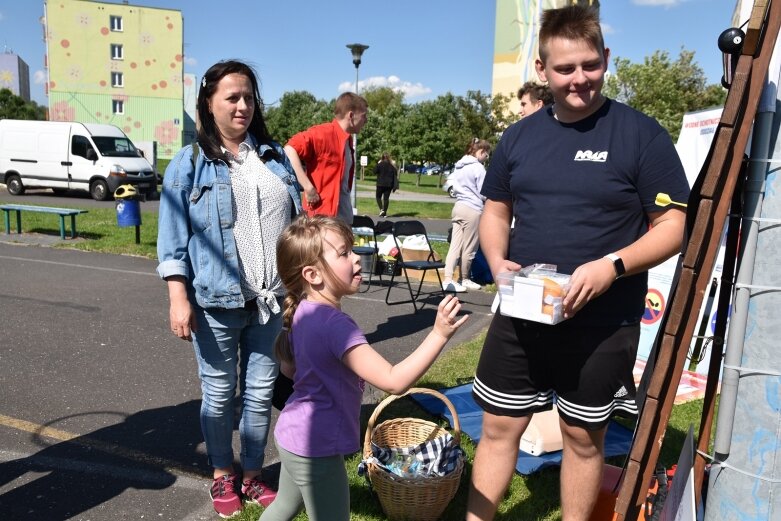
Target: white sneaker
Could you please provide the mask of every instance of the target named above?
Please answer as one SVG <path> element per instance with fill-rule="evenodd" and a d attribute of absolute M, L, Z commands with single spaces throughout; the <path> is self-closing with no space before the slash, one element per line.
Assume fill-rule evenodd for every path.
<path fill-rule="evenodd" d="M 443 290 L 446 292 L 458 293 L 465 292 L 466 288 L 460 284 L 456 282 L 452 281 L 444 281 L 443 284 Z"/>
<path fill-rule="evenodd" d="M 465 288 L 469 290 L 477 290 L 482 289 L 481 285 L 478 284 L 474 282 L 469 279 L 462 279 L 462 280 L 460 284 Z"/>

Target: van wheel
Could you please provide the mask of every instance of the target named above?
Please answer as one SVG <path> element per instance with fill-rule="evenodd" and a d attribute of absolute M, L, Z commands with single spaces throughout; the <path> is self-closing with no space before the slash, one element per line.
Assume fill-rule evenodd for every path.
<path fill-rule="evenodd" d="M 93 199 L 99 201 L 104 201 L 108 199 L 109 193 L 108 187 L 106 182 L 102 180 L 96 180 L 91 183 L 90 188 L 90 194 Z"/>
<path fill-rule="evenodd" d="M 448 195 L 452 198 L 456 198 L 456 192 L 455 190 L 452 186 L 448 188 Z"/>
<path fill-rule="evenodd" d="M 6 181 L 7 191 L 12 195 L 21 195 L 25 193 L 25 188 L 19 176 L 17 175 L 12 175 L 8 177 L 7 176 Z"/>

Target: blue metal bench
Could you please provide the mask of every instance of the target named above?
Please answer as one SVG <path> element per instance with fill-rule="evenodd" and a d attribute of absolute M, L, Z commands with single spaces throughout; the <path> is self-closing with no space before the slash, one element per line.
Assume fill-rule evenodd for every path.
<path fill-rule="evenodd" d="M 0 208 L 4 213 L 5 233 L 10 235 L 10 212 L 16 211 L 16 226 L 18 235 L 22 233 L 21 214 L 23 211 L 32 212 L 58 214 L 60 221 L 60 235 L 61 239 L 65 240 L 65 217 L 70 215 L 71 225 L 71 238 L 76 238 L 76 215 L 83 213 L 87 213 L 87 210 L 67 208 L 59 208 L 40 206 L 9 204 L 2 204 Z"/>

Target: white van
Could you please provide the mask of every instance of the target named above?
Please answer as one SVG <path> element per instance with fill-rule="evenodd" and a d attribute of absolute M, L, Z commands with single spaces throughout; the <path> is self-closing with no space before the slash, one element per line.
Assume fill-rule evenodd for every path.
<path fill-rule="evenodd" d="M 123 132 L 113 125 L 69 122 L 33 121 L 0 119 L 0 183 L 5 183 L 10 194 L 15 195 L 23 194 L 26 188 L 50 188 L 56 193 L 62 193 L 68 190 L 87 190 L 96 201 L 110 199 L 117 187 L 124 184 L 135 185 L 140 192 L 149 196 L 157 194 L 157 179 L 152 167 Z"/>

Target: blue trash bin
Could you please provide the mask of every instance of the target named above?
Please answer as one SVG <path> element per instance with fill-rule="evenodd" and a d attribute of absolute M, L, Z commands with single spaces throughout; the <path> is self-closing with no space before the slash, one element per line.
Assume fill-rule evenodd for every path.
<path fill-rule="evenodd" d="M 121 199 L 116 202 L 117 222 L 119 227 L 140 226 L 141 224 L 140 203 L 138 200 L 130 199 Z"/>
<path fill-rule="evenodd" d="M 137 226 L 141 226 L 140 202 L 137 197 L 138 195 L 137 190 L 131 185 L 121 185 L 115 192 L 117 220 L 118 226 L 122 227 Z"/>

